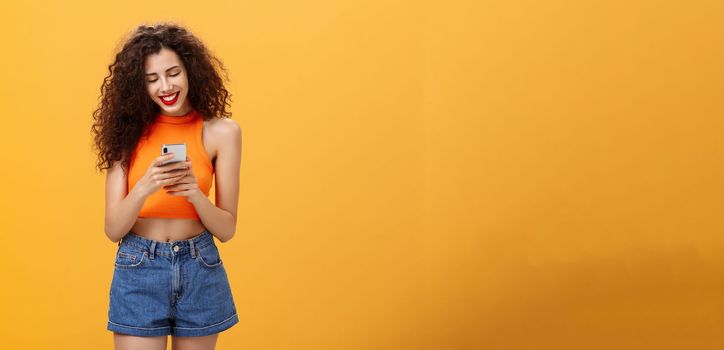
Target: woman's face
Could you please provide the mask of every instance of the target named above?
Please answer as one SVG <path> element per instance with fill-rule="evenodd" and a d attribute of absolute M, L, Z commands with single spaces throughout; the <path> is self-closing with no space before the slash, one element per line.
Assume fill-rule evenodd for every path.
<path fill-rule="evenodd" d="M 156 54 L 152 54 L 147 56 L 144 63 L 146 86 L 148 94 L 153 101 L 160 106 L 162 114 L 173 116 L 182 116 L 189 112 L 192 108 L 187 98 L 188 92 L 188 79 L 187 72 L 183 63 L 174 51 L 164 47 Z"/>

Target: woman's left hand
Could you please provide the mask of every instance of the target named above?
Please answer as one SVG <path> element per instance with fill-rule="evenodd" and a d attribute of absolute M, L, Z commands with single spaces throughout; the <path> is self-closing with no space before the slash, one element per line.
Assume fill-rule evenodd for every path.
<path fill-rule="evenodd" d="M 189 162 L 188 173 L 173 184 L 162 187 L 170 195 L 181 196 L 185 196 L 189 202 L 193 202 L 198 196 L 203 195 L 197 184 L 196 178 L 193 173 L 192 167 L 193 165 L 188 157 L 185 159 Z"/>

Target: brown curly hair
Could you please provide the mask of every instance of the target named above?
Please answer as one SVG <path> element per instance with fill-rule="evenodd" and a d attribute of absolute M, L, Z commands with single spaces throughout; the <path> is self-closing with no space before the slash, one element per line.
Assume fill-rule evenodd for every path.
<path fill-rule="evenodd" d="M 148 26 L 140 24 L 123 43 L 122 49 L 115 55 L 115 61 L 107 67 L 109 71 L 102 84 L 99 106 L 93 113 L 94 121 L 90 131 L 94 134 L 94 145 L 98 153 L 97 168 L 101 171 L 108 169 L 117 161 L 121 160 L 123 169 L 127 174 L 130 163 L 130 157 L 141 137 L 148 131 L 148 126 L 154 122 L 160 107 L 151 100 L 145 89 L 145 78 L 144 63 L 147 55 L 159 53 L 164 47 L 175 51 L 187 69 L 189 89 L 187 97 L 192 107 L 201 113 L 205 120 L 230 117 L 231 113 L 226 110 L 226 105 L 230 106 L 231 96 L 224 86 L 220 73 L 224 74 L 224 80 L 228 81 L 228 74 L 221 60 L 214 56 L 196 36 L 176 23 L 162 22 Z"/>

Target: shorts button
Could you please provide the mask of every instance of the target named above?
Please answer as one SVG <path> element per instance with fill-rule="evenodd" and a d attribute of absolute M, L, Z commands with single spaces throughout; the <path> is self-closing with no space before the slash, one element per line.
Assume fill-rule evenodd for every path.
<path fill-rule="evenodd" d="M 179 251 L 179 246 L 174 246 L 173 249 L 176 253 L 177 252 Z"/>

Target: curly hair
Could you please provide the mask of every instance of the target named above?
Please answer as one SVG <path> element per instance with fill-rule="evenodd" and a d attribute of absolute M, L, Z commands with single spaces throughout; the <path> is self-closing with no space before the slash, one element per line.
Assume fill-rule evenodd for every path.
<path fill-rule="evenodd" d="M 117 161 L 122 161 L 122 167 L 127 174 L 130 163 L 130 158 L 138 142 L 149 130 L 148 126 L 154 122 L 161 108 L 150 99 L 145 88 L 145 78 L 144 63 L 147 55 L 159 53 L 164 47 L 175 51 L 186 67 L 189 87 L 187 97 L 192 107 L 201 113 L 205 120 L 230 117 L 231 113 L 226 110 L 226 106 L 230 106 L 231 96 L 225 87 L 220 73 L 224 74 L 224 80 L 228 81 L 228 74 L 221 60 L 214 56 L 196 36 L 186 29 L 174 23 L 160 22 L 149 26 L 139 25 L 122 44 L 122 48 L 115 56 L 115 61 L 108 66 L 108 74 L 103 80 L 98 108 L 93 112 L 93 124 L 90 131 L 94 134 L 94 145 L 98 153 L 97 168 L 101 171 L 108 169 Z"/>

